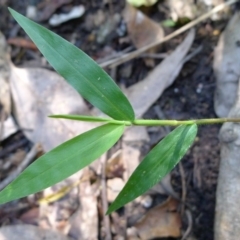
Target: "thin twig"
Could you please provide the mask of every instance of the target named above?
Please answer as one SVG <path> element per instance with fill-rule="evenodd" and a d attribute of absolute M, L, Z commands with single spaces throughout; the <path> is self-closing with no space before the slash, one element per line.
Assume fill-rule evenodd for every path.
<path fill-rule="evenodd" d="M 35 144 L 31 149 L 29 153 L 27 154 L 25 158 L 13 172 L 6 178 L 0 183 L 0 190 L 1 190 L 5 187 L 21 173 L 26 167 L 36 156 L 39 151 L 39 145 L 37 144 Z"/>
<path fill-rule="evenodd" d="M 186 240 L 190 233 L 191 232 L 193 223 L 192 218 L 191 212 L 188 210 L 186 210 L 186 214 L 188 221 L 188 227 L 183 236 L 181 239 L 182 240 Z"/>
<path fill-rule="evenodd" d="M 184 64 L 185 63 L 194 57 L 199 53 L 202 51 L 203 47 L 201 44 L 199 47 L 198 47 L 192 52 L 186 56 L 183 60 Z"/>
<path fill-rule="evenodd" d="M 112 240 L 112 238 L 110 230 L 110 222 L 109 215 L 105 215 L 106 211 L 107 213 L 108 205 L 107 196 L 106 179 L 106 155 L 104 155 L 101 159 L 102 174 L 101 179 L 101 187 L 102 189 L 101 194 L 103 210 L 104 214 L 104 218 L 105 234 L 106 234 L 105 239 L 108 240 Z"/>
<path fill-rule="evenodd" d="M 163 59 L 165 58 L 170 55 L 166 53 L 155 53 L 157 54 L 151 53 L 144 53 L 139 56 L 141 58 L 148 58 L 159 59 Z M 201 44 L 200 46 L 195 49 L 183 59 L 183 61 L 184 63 L 188 61 L 194 57 L 199 53 L 202 51 L 203 47 Z"/>
<path fill-rule="evenodd" d="M 181 162 L 179 162 L 179 169 L 181 177 L 182 192 L 181 201 L 184 204 L 181 204 L 181 215 L 183 216 L 185 205 L 187 192 L 186 185 L 185 174 L 184 169 Z"/>
<path fill-rule="evenodd" d="M 29 203 L 25 202 L 23 202 L 25 203 L 21 202 L 16 205 L 11 204 L 5 205 L 7 204 L 2 204 L 0 207 L 1 211 L 5 213 L 13 213 L 24 210 L 24 209 L 29 208 Z"/>
<path fill-rule="evenodd" d="M 102 67 L 103 68 L 107 66 L 106 63 L 108 63 L 112 61 L 114 62 L 117 59 L 125 54 L 131 52 L 129 51 L 133 50 L 133 46 L 130 46 L 126 48 L 120 52 L 117 52 L 103 58 L 97 60 L 98 65 Z"/>
<path fill-rule="evenodd" d="M 105 67 L 111 67 L 109 68 L 115 67 L 138 56 L 143 53 L 152 48 L 173 38 L 193 27 L 204 20 L 208 18 L 212 15 L 222 10 L 227 6 L 235 3 L 239 0 L 230 0 L 227 2 L 225 2 L 217 6 L 207 13 L 201 16 L 182 27 L 174 32 L 168 35 L 162 39 L 156 42 L 154 42 L 137 50 L 130 53 L 124 55 L 114 60 L 114 59 L 109 61 L 102 64 Z"/>
<path fill-rule="evenodd" d="M 138 57 L 143 58 L 148 58 L 159 59 L 163 59 L 167 57 L 168 56 L 170 55 L 166 53 L 144 53 L 142 54 Z"/>
<path fill-rule="evenodd" d="M 5 115 L 3 110 L 1 115 L 0 113 L 0 143 L 2 138 L 3 137 L 4 129 L 4 121 Z"/>

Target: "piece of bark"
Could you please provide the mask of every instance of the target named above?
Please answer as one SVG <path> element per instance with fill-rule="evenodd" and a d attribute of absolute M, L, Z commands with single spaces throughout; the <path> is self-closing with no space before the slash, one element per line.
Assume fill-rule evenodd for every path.
<path fill-rule="evenodd" d="M 222 143 L 221 152 L 221 159 L 219 175 L 218 180 L 216 205 L 215 224 L 215 240 L 238 240 L 240 235 L 240 230 L 239 226 L 240 220 L 240 214 L 238 210 L 240 205 L 240 163 L 239 159 L 240 143 L 240 123 L 225 123 L 222 127 L 220 131 L 220 139 Z M 229 117 L 240 117 L 240 98 L 239 96 L 236 103 L 229 113 Z M 238 91 L 238 97 L 240 93 L 240 87 Z"/>
<path fill-rule="evenodd" d="M 221 35 L 218 42 L 217 46 L 214 52 L 214 64 L 213 62 L 214 73 L 216 77 L 216 87 L 214 101 L 214 106 L 216 114 L 220 117 L 226 117 L 234 104 L 237 98 L 238 80 L 239 82 L 240 72 L 240 33 L 239 29 L 240 21 L 240 13 L 235 13 L 224 31 Z"/>

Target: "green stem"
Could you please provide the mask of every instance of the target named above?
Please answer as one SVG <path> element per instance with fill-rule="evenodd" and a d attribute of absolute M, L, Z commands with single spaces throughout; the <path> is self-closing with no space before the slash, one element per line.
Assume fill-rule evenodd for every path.
<path fill-rule="evenodd" d="M 137 119 L 132 122 L 132 125 L 145 126 L 164 126 L 168 125 L 169 126 L 188 125 L 195 124 L 199 125 L 204 124 L 215 124 L 229 122 L 233 122 L 240 123 L 240 118 L 216 118 L 212 119 L 201 119 L 183 120 L 153 120 Z"/>
<path fill-rule="evenodd" d="M 113 124 L 129 126 L 133 125 L 140 126 L 172 126 L 185 125 L 198 124 L 196 125 L 205 124 L 215 124 L 229 122 L 233 122 L 240 123 L 240 118 L 223 118 L 205 119 L 201 119 L 181 120 L 161 120 L 141 119 L 137 119 L 132 122 L 131 121 L 127 121 L 117 120 L 109 118 L 104 118 L 92 116 L 78 115 L 68 115 L 60 114 L 58 115 L 51 115 L 48 117 L 54 118 L 58 118 L 75 120 L 79 121 L 96 122 L 108 123 Z"/>

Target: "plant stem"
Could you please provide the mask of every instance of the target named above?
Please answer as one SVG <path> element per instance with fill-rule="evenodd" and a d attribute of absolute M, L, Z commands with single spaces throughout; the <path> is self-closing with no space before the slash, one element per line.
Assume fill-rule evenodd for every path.
<path fill-rule="evenodd" d="M 141 119 L 135 119 L 132 123 L 131 121 L 127 121 L 117 120 L 109 118 L 104 118 L 91 116 L 79 115 L 51 115 L 48 117 L 54 118 L 58 118 L 75 120 L 79 121 L 96 122 L 106 123 L 113 124 L 129 126 L 135 125 L 138 126 L 169 126 L 188 125 L 195 124 L 199 125 L 204 124 L 216 124 L 220 123 L 231 122 L 240 123 L 240 118 L 222 118 L 202 119 L 181 120 L 161 120 Z"/>
<path fill-rule="evenodd" d="M 216 124 L 220 123 L 231 122 L 240 123 L 240 118 L 215 118 L 211 119 L 200 119 L 182 120 L 153 120 L 137 119 L 132 122 L 132 125 L 145 126 L 161 126 L 166 125 L 170 126 L 187 125 L 195 124 L 199 125 L 204 124 Z"/>

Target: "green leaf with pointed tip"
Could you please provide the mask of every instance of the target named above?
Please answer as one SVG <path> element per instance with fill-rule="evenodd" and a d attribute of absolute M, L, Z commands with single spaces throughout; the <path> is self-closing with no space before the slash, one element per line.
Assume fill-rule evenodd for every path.
<path fill-rule="evenodd" d="M 70 115 L 60 114 L 58 115 L 51 115 L 48 117 L 55 118 L 59 118 L 73 120 L 81 121 L 94 122 L 102 122 L 114 124 L 117 124 L 129 126 L 132 124 L 130 121 L 127 121 L 117 120 L 109 118 L 104 118 L 91 116 L 79 115 Z"/>
<path fill-rule="evenodd" d="M 197 132 L 197 124 L 191 125 L 182 125 L 178 127 L 169 134 L 152 149 L 139 165 L 133 173 L 124 187 L 115 200 L 110 206 L 107 212 L 109 214 L 114 211 L 141 195 L 151 188 L 172 170 L 184 155 L 187 151 L 193 142 L 196 136 Z"/>
<path fill-rule="evenodd" d="M 0 204 L 32 194 L 42 190 L 57 183 L 73 174 L 88 165 L 113 146 L 123 133 L 124 127 L 123 125 L 117 125 L 107 124 L 84 133 L 60 145 L 42 156 L 34 162 L 19 175 L 16 179 L 0 192 Z"/>
<path fill-rule="evenodd" d="M 87 55 L 76 47 L 59 36 L 38 24 L 32 21 L 13 10 L 9 8 L 12 15 L 19 24 L 25 31 L 37 46 L 42 53 L 57 72 L 66 79 L 67 82 L 71 85 L 86 99 L 93 105 L 98 108 L 103 112 L 113 118 L 119 120 L 134 121 L 134 112 L 131 105 L 126 97 L 107 73 L 100 67 Z"/>
<path fill-rule="evenodd" d="M 114 119 L 106 118 L 96 117 L 92 116 L 80 115 L 75 115 L 63 114 L 59 114 L 57 115 L 49 115 L 48 117 L 52 118 L 56 118 L 65 119 L 81 121 L 94 122 L 108 122 Z"/>

